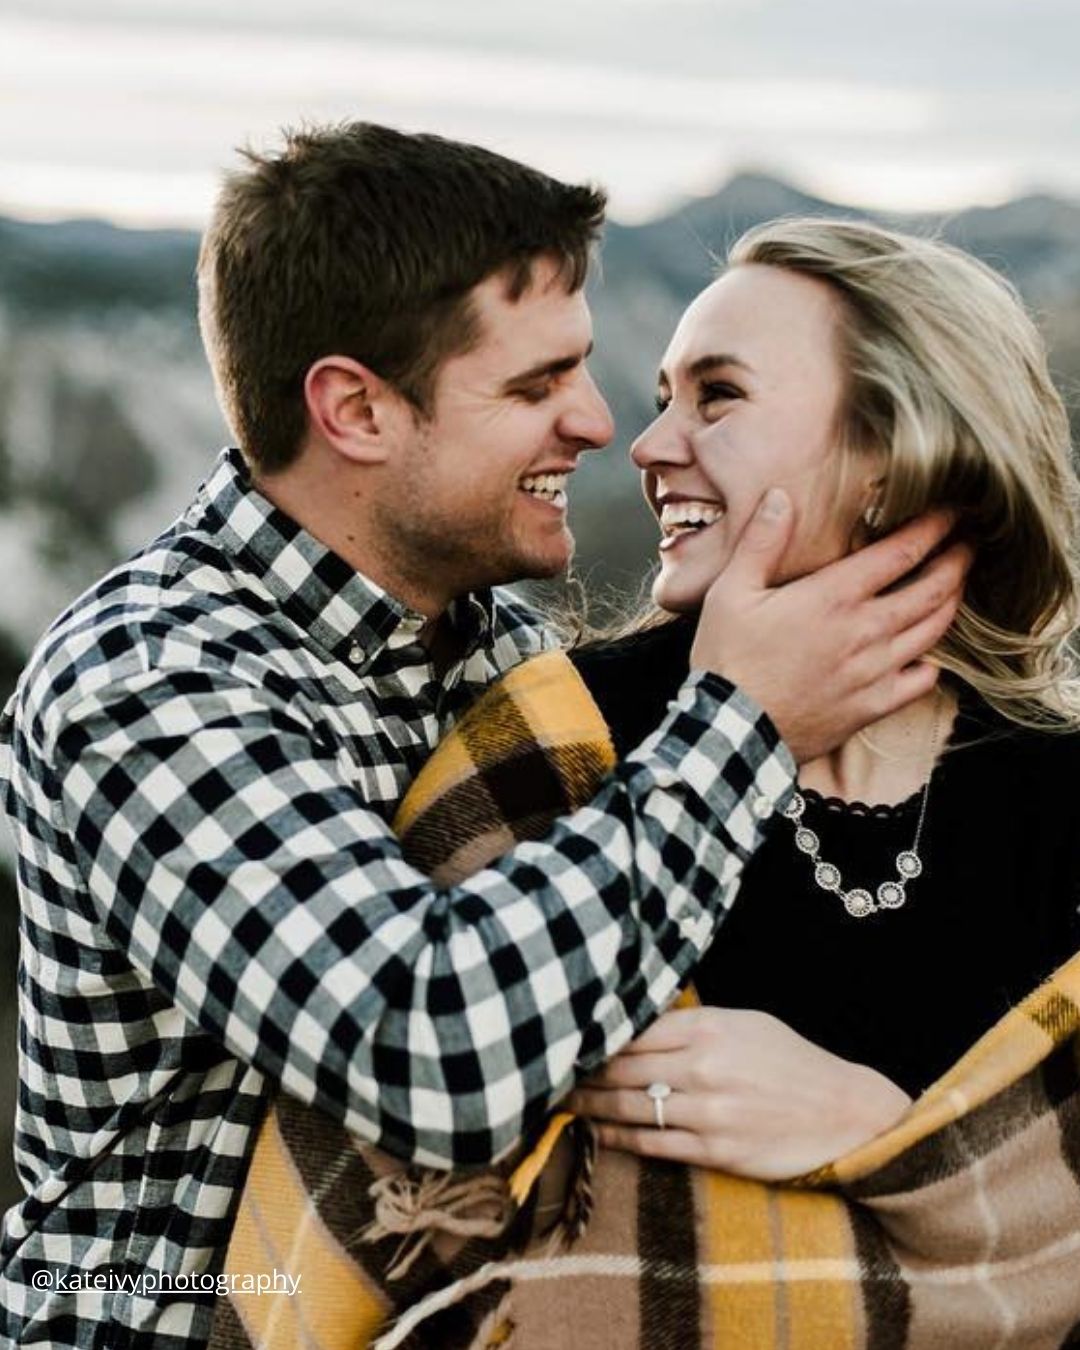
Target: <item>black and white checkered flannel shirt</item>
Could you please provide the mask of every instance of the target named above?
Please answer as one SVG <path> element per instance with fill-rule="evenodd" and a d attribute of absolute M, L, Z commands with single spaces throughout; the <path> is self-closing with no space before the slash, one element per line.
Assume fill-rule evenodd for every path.
<path fill-rule="evenodd" d="M 458 888 L 441 889 L 404 863 L 388 824 L 402 793 L 455 715 L 489 681 L 546 643 L 530 612 L 501 596 L 467 597 L 452 608 L 467 655 L 439 681 L 417 636 L 422 621 L 347 566 L 249 486 L 239 454 L 228 450 L 177 525 L 77 601 L 40 642 L 3 720 L 6 802 L 17 844 L 22 917 L 20 1090 L 15 1151 L 27 1197 L 3 1221 L 0 1330 L 19 1344 L 196 1347 L 207 1339 L 213 1296 L 116 1290 L 120 1275 L 215 1273 L 228 1241 L 231 1213 L 271 1086 L 277 1084 L 400 1156 L 441 1167 L 502 1156 L 580 1076 L 605 1062 L 663 1009 L 710 940 L 770 808 L 790 787 L 794 767 L 766 718 L 726 682 L 692 675 L 660 731 L 619 768 L 593 805 Z M 110 1272 L 112 1289 L 36 1289 L 32 1276 L 42 1268 L 59 1274 Z"/>

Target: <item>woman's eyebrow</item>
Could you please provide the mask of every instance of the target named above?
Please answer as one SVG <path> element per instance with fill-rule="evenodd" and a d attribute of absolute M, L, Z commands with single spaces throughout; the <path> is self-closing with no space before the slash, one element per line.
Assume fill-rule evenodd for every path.
<path fill-rule="evenodd" d="M 709 370 L 718 366 L 733 366 L 752 374 L 751 367 L 736 355 L 729 353 L 716 353 L 703 356 L 694 361 L 688 369 L 688 375 L 692 378 L 696 378 Z"/>
<path fill-rule="evenodd" d="M 752 367 L 740 358 L 732 353 L 710 353 L 695 359 L 686 369 L 687 378 L 695 379 L 710 370 L 720 366 L 736 367 L 749 374 L 753 373 Z M 670 386 L 670 378 L 665 370 L 661 369 L 658 375 L 658 383 L 665 386 Z"/>

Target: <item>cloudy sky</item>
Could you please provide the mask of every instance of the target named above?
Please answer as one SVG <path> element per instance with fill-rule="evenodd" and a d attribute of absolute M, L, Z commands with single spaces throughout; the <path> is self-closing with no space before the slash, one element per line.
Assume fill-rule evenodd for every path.
<path fill-rule="evenodd" d="M 717 186 L 738 168 L 764 169 L 837 199 L 898 209 L 959 207 L 1041 189 L 1080 198 L 1080 7 L 1075 0 L 533 0 L 257 0 L 0 0 L 0 212 L 41 217 L 96 214 L 132 223 L 199 223 L 237 144 L 269 145 L 282 124 L 361 117 L 478 141 L 567 177 L 598 179 L 610 187 L 615 217 L 638 222 Z"/>

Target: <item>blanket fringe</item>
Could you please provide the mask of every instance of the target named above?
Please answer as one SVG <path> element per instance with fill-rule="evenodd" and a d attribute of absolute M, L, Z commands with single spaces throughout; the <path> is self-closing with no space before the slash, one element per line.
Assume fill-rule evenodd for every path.
<path fill-rule="evenodd" d="M 594 1174 L 599 1144 L 597 1134 L 590 1121 L 584 1118 L 577 1118 L 573 1125 L 575 1143 L 576 1168 L 570 1185 L 563 1222 L 563 1235 L 566 1246 L 574 1245 L 582 1236 L 590 1223 L 594 1206 Z"/>
<path fill-rule="evenodd" d="M 468 1276 L 435 1291 L 403 1311 L 392 1325 L 373 1343 L 371 1350 L 399 1350 L 422 1323 L 499 1280 L 507 1277 L 506 1262 L 496 1261 L 482 1266 Z"/>
<path fill-rule="evenodd" d="M 419 1176 L 405 1172 L 380 1178 L 369 1187 L 369 1194 L 375 1205 L 374 1219 L 358 1235 L 360 1242 L 373 1244 L 395 1235 L 403 1235 L 403 1240 L 392 1256 L 386 1274 L 388 1280 L 398 1280 L 404 1277 L 438 1234 L 443 1233 L 465 1238 L 494 1238 L 504 1231 L 511 1215 L 512 1205 L 506 1182 L 503 1178 L 489 1173 L 458 1181 L 449 1173 L 423 1171 Z"/>

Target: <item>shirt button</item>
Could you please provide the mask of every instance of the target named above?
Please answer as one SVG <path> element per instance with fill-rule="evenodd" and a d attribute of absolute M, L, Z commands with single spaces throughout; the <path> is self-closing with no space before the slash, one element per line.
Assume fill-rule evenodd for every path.
<path fill-rule="evenodd" d="M 751 798 L 750 807 L 751 813 L 759 820 L 763 820 L 772 815 L 775 809 L 775 802 L 770 798 L 762 794 L 757 794 Z"/>
<path fill-rule="evenodd" d="M 347 658 L 350 664 L 357 665 L 361 663 L 364 657 L 364 651 L 358 643 L 354 642 L 350 647 L 347 656 Z"/>
<path fill-rule="evenodd" d="M 680 934 L 685 940 L 697 942 L 702 935 L 702 930 L 708 921 L 704 916 L 687 916 L 680 920 L 678 926 Z"/>

